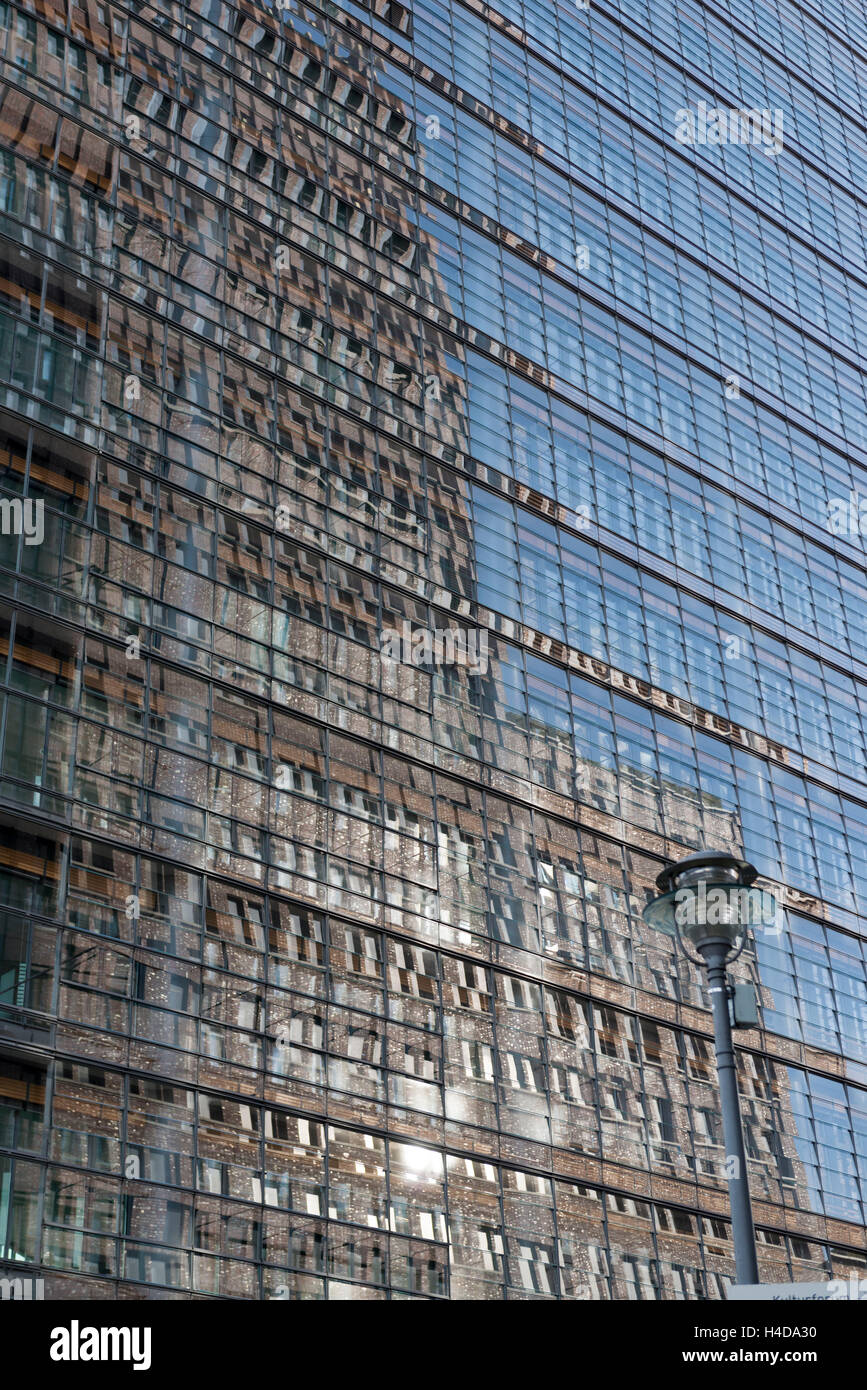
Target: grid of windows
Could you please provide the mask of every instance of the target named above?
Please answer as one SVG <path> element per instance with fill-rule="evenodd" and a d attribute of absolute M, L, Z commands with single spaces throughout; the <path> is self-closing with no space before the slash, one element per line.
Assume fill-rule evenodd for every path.
<path fill-rule="evenodd" d="M 683 4 L 675 17 L 643 3 L 500 3 L 483 17 L 462 3 L 274 4 L 21 1 L 0 7 L 0 1262 L 45 1277 L 47 1296 L 272 1298 L 719 1299 L 733 1273 L 719 1108 L 707 1000 L 699 975 L 640 915 L 661 865 L 685 848 L 722 844 L 750 856 L 789 909 L 734 969 L 760 992 L 760 1025 L 744 1033 L 737 1057 L 763 1280 L 820 1279 L 867 1268 L 867 724 L 863 537 L 829 528 L 829 502 L 867 492 L 867 412 L 862 357 L 867 298 L 863 84 L 867 29 L 848 11 Z M 701 100 L 784 108 L 783 150 L 679 146 L 674 111 Z M 449 627 L 489 642 L 481 666 L 383 658 L 383 635 Z M 40 539 L 12 520 L 39 506 Z"/>
<path fill-rule="evenodd" d="M 719 284 L 713 292 L 700 265 L 684 263 L 675 275 L 671 262 L 672 248 L 648 241 L 629 252 L 628 246 L 635 234 L 632 219 L 606 225 L 603 216 L 592 235 L 573 217 L 562 225 L 561 242 L 586 244 L 591 254 L 579 280 L 606 286 L 644 312 L 657 335 L 655 349 L 651 338 L 619 320 L 617 329 L 622 347 L 613 355 L 604 348 L 614 317 L 612 308 L 587 298 L 583 300 L 582 322 L 587 321 L 581 336 L 573 289 L 533 269 L 512 250 L 493 247 L 490 241 L 450 215 L 445 207 L 435 207 L 357 157 L 351 158 L 334 142 L 336 184 L 333 197 L 310 181 L 306 169 L 301 186 L 286 187 L 287 196 L 300 205 L 306 227 L 321 227 L 321 234 L 308 244 L 315 249 L 317 242 L 333 242 L 336 227 L 348 235 L 354 258 L 369 263 L 370 257 L 363 244 L 395 254 L 405 267 L 418 273 L 420 260 L 430 261 L 427 240 L 425 257 L 419 258 L 411 243 L 420 235 L 418 229 L 432 230 L 440 243 L 433 286 L 421 265 L 422 296 L 443 304 L 443 288 L 448 285 L 451 313 L 473 321 L 497 338 L 506 337 L 530 357 L 547 361 L 564 386 L 592 376 L 595 393 L 613 409 L 622 410 L 649 428 L 663 433 L 680 446 L 697 452 L 705 463 L 712 459 L 737 478 L 757 477 L 760 487 L 778 487 L 777 474 L 782 470 L 787 492 L 806 491 L 809 514 L 827 521 L 827 498 L 848 494 L 845 487 L 831 485 L 830 478 L 843 480 L 851 469 L 842 452 L 836 457 L 811 433 L 797 428 L 793 413 L 800 410 L 810 422 L 817 419 L 839 434 L 844 422 L 849 449 L 858 435 L 856 417 L 863 410 L 857 360 L 848 365 L 840 355 L 823 363 L 826 351 L 816 337 L 808 347 L 797 347 L 799 336 L 793 322 L 764 323 L 767 280 L 764 274 L 755 282 L 760 297 L 750 305 L 740 304 L 737 283 Z M 212 232 L 201 244 L 195 258 L 202 271 L 192 301 L 189 284 L 176 285 L 179 301 L 196 305 L 189 321 L 199 330 L 202 312 L 212 324 L 222 317 L 220 264 L 224 261 L 222 217 L 216 204 L 211 212 Z M 245 294 L 254 296 L 258 313 L 268 319 L 269 277 L 263 282 L 263 256 L 269 239 L 233 213 L 230 219 L 230 265 L 237 263 L 236 272 L 252 283 Z M 414 122 L 401 117 L 405 139 L 410 142 L 411 167 L 404 171 L 414 181 L 416 164 L 428 174 L 436 173 L 430 163 L 447 143 L 441 127 L 436 139 L 427 141 L 420 135 L 431 116 L 419 110 Z M 85 389 L 84 378 L 93 374 L 87 360 L 63 350 L 57 362 L 63 366 L 53 386 L 58 404 L 68 409 L 74 399 L 97 402 L 91 381 L 84 396 L 71 386 L 77 372 L 81 391 Z M 551 208 L 565 197 L 565 183 L 559 193 L 540 168 L 533 172 L 528 163 L 521 187 L 517 188 L 510 206 L 526 209 L 529 190 L 546 189 L 543 203 L 548 217 Z M 376 205 L 384 221 L 394 222 L 397 210 L 411 219 L 397 234 L 379 226 L 377 218 L 353 216 L 351 200 L 361 186 L 382 191 Z M 37 169 L 26 170 L 21 161 L 9 165 L 7 206 L 16 210 L 33 186 L 44 182 Z M 51 348 L 38 336 L 20 329 L 21 385 L 32 390 L 32 364 Z M 796 269 L 787 275 L 776 265 L 769 273 L 775 289 L 790 281 L 790 305 L 804 307 L 812 300 L 805 288 L 805 271 L 799 259 Z M 494 133 L 490 133 L 492 167 L 480 172 L 480 182 L 486 188 L 494 186 L 500 168 L 529 159 L 517 145 L 510 148 L 504 161 L 502 146 L 506 136 L 496 136 L 498 147 L 494 161 Z M 750 263 L 746 246 L 770 247 L 773 239 L 769 230 L 756 228 L 747 209 L 743 243 L 738 243 L 732 266 L 744 275 L 744 263 Z M 721 375 L 745 373 L 745 382 L 752 380 L 758 393 L 755 400 L 742 398 L 732 405 L 720 392 Z M 174 197 L 188 216 L 202 199 L 191 199 L 188 191 L 163 178 L 163 193 L 152 192 L 166 203 Z M 96 211 L 96 204 L 84 215 L 69 217 L 68 234 L 77 239 L 84 235 L 83 249 L 91 247 L 89 228 Z M 810 494 L 815 482 L 808 458 L 818 450 L 828 458 L 824 471 L 831 470 L 828 482 L 815 497 Z M 243 241 L 258 248 L 258 266 L 252 268 L 245 256 L 239 263 L 231 251 L 237 243 L 231 227 L 237 226 Z M 293 148 L 302 149 L 305 140 L 326 148 L 326 140 L 313 129 L 299 125 L 293 135 Z M 823 317 L 816 321 L 823 334 L 830 332 L 837 343 L 853 331 Z M 790 418 L 784 419 L 768 410 L 761 397 L 774 400 L 785 390 Z M 680 359 L 679 337 L 683 333 L 696 344 L 691 360 Z M 139 266 L 130 266 L 136 279 L 154 280 L 147 256 Z M 656 373 L 649 375 L 641 369 L 640 360 L 649 351 L 657 355 Z M 353 395 L 370 396 L 354 371 L 347 379 Z M 208 395 L 193 387 L 188 393 L 200 406 L 208 407 Z M 691 382 L 688 409 L 682 392 L 673 388 L 678 380 Z M 42 225 L 50 225 L 49 199 L 45 198 L 41 215 Z M 64 186 L 52 178 L 47 182 L 56 189 L 52 203 L 56 205 Z M 576 191 L 575 197 L 582 210 L 587 208 L 587 190 Z M 111 207 L 99 207 L 99 216 L 110 225 L 113 216 Z M 823 286 L 829 286 L 832 271 L 824 266 L 819 277 Z M 411 381 L 412 367 L 402 364 L 399 380 Z M 189 255 L 179 258 L 174 268 L 190 269 Z M 316 63 L 317 83 L 324 85 L 324 67 Z M 853 346 L 860 340 L 860 315 L 854 327 Z M 266 124 L 276 130 L 277 106 Z M 299 355 L 298 344 L 286 346 L 290 357 Z M 530 237 L 529 245 L 533 245 L 542 235 L 541 228 Z M 706 335 L 714 325 L 718 337 L 712 342 Z M 779 365 L 772 367 L 778 337 Z M 460 158 L 461 169 L 472 166 L 472 160 Z M 92 183 L 96 175 L 84 170 L 84 180 Z M 119 167 L 118 174 L 123 186 L 129 179 Z M 604 363 L 608 357 L 615 376 L 611 377 Z M 474 210 L 479 204 L 479 196 L 468 199 Z M 455 279 L 454 262 L 460 263 L 460 276 Z M 839 406 L 831 404 L 838 392 L 842 393 Z M 640 288 L 646 275 L 650 277 L 647 289 Z M 141 175 L 151 178 L 151 171 L 141 167 Z M 708 247 L 707 254 L 716 258 L 718 251 Z M 267 356 L 259 354 L 260 362 L 267 367 Z M 201 215 L 196 207 L 196 224 L 201 225 Z M 354 106 L 349 129 L 357 119 Z M 404 82 L 389 84 L 402 91 Z M 538 306 L 544 301 L 544 322 Z M 256 333 L 245 323 L 245 334 Z M 721 238 L 714 230 L 714 247 Z M 217 356 L 212 372 L 220 369 Z M 371 136 L 378 130 L 375 123 L 371 125 Z M 371 76 L 367 86 L 377 88 Z M 121 350 L 129 355 L 128 342 Z M 686 290 L 693 283 L 695 294 Z M 15 115 L 13 98 L 10 115 Z M 612 205 L 610 216 L 617 216 Z M 363 246 L 353 244 L 360 238 Z"/>
<path fill-rule="evenodd" d="M 561 1295 L 575 1299 L 721 1296 L 720 1276 L 731 1257 L 729 1225 L 712 1212 L 701 1214 L 490 1160 L 285 1112 L 86 1064 L 66 1064 L 55 1071 L 50 1163 L 0 1160 L 0 1243 L 5 1261 L 35 1263 L 43 1208 L 41 1263 L 48 1269 L 108 1280 L 122 1273 L 129 1282 L 235 1298 L 322 1298 L 332 1298 L 416 1295 L 480 1299 Z M 759 1228 L 760 1269 L 766 1279 L 831 1277 L 859 1263 L 857 1257 L 815 1241 Z M 813 1133 L 825 1139 L 822 1155 L 832 1185 L 845 1190 L 847 1153 L 826 1146 L 845 1137 L 835 1126 L 835 1087 L 810 1089 L 791 1075 L 801 1133 L 794 1144 L 799 1154 L 814 1153 Z M 605 1079 L 614 1100 L 610 1124 L 620 1133 L 618 1079 Z M 115 1176 L 121 1155 L 126 1176 L 136 1175 L 129 1189 Z M 830 1194 L 826 1200 L 849 1211 L 851 1204 Z"/>
<path fill-rule="evenodd" d="M 776 555 L 768 538 L 768 566 L 737 556 L 743 536 L 735 522 L 724 529 L 724 518 L 711 514 L 717 546 L 724 532 L 726 543 L 723 553 L 703 547 L 704 515 L 696 504 L 680 498 L 684 523 L 668 567 L 649 557 L 651 537 L 646 532 L 639 563 L 558 529 L 553 523 L 477 486 L 472 494 L 478 600 L 492 610 L 509 615 L 592 656 L 758 732 L 772 729 L 789 750 L 854 778 L 864 776 L 865 730 L 861 713 L 865 684 L 847 671 L 817 658 L 806 642 L 807 628 L 819 629 L 810 600 L 820 598 L 819 577 L 807 564 L 794 564 L 782 544 Z M 794 629 L 799 605 L 804 621 L 803 648 L 783 640 L 783 614 Z M 673 580 L 676 559 L 699 573 L 705 568 L 707 588 L 694 578 L 680 587 Z M 798 605 L 798 581 L 812 573 L 814 583 Z M 728 578 L 732 591 L 727 603 L 711 580 Z M 768 624 L 766 602 L 778 610 L 780 625 Z M 702 564 L 702 551 L 715 557 L 713 569 Z M 659 551 L 664 555 L 670 535 L 660 535 Z M 721 603 L 702 601 L 709 592 L 721 595 Z M 746 603 L 758 622 L 743 621 Z M 746 602 L 739 610 L 733 593 L 738 589 Z"/>

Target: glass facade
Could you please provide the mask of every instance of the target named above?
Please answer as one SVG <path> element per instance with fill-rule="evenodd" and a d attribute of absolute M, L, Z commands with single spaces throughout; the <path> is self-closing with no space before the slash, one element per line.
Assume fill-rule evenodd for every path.
<path fill-rule="evenodd" d="M 719 1300 L 735 1274 L 710 1011 L 700 973 L 641 917 L 660 869 L 701 846 L 743 853 L 785 905 L 783 929 L 759 932 L 733 973 L 758 989 L 760 1025 L 739 1033 L 738 1067 L 762 1281 L 867 1277 L 867 587 L 860 498 L 867 500 L 867 106 L 867 23 L 856 6 L 683 2 L 674 10 L 637 0 L 421 0 L 417 2 L 0 0 L 0 1271 L 43 1277 L 48 1298 Z M 683 113 L 741 112 L 716 139 L 682 139 Z M 417 657 L 416 640 L 445 632 L 450 642 Z"/>

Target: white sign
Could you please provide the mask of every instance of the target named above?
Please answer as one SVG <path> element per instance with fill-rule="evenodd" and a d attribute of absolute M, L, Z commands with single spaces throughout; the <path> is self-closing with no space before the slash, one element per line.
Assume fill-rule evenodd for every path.
<path fill-rule="evenodd" d="M 840 1279 L 827 1282 L 809 1282 L 780 1284 L 730 1285 L 726 1295 L 728 1301 L 816 1301 L 867 1300 L 867 1279 L 858 1281 L 854 1276 L 846 1280 Z"/>

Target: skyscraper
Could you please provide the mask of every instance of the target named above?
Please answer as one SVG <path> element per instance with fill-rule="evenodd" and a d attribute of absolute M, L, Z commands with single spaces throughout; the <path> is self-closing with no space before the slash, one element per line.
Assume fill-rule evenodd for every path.
<path fill-rule="evenodd" d="M 867 22 L 843 5 L 598 3 L 460 0 L 124 4 L 0 3 L 0 924 L 0 1275 L 43 1282 L 46 1298 L 719 1299 L 734 1271 L 708 1000 L 698 974 L 640 915 L 661 867 L 700 846 L 744 853 L 786 908 L 735 967 L 760 993 L 761 1025 L 740 1034 L 740 1082 L 762 1279 L 811 1280 L 867 1274 L 867 726 L 865 722 L 867 421 L 862 352 L 867 286 Z"/>

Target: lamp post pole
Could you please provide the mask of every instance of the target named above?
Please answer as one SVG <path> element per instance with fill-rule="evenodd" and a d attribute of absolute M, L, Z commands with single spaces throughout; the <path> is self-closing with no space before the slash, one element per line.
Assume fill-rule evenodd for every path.
<path fill-rule="evenodd" d="M 723 1129 L 727 1166 L 729 1170 L 728 1184 L 737 1284 L 759 1284 L 759 1276 L 744 1144 L 728 996 L 726 963 L 729 948 L 727 943 L 712 941 L 696 948 L 704 959 L 712 1005 L 716 1058 L 720 1092 Z"/>
<path fill-rule="evenodd" d="M 713 1013 L 715 1051 L 718 1074 L 737 1284 L 759 1284 L 758 1266 L 732 1036 L 727 970 L 744 948 L 750 922 L 776 920 L 776 903 L 772 895 L 751 888 L 758 874 L 753 866 L 737 856 L 721 851 L 700 851 L 664 869 L 655 879 L 660 895 L 647 903 L 643 913 L 648 924 L 674 937 L 688 959 L 706 972 Z M 758 892 L 758 904 L 750 895 Z"/>

